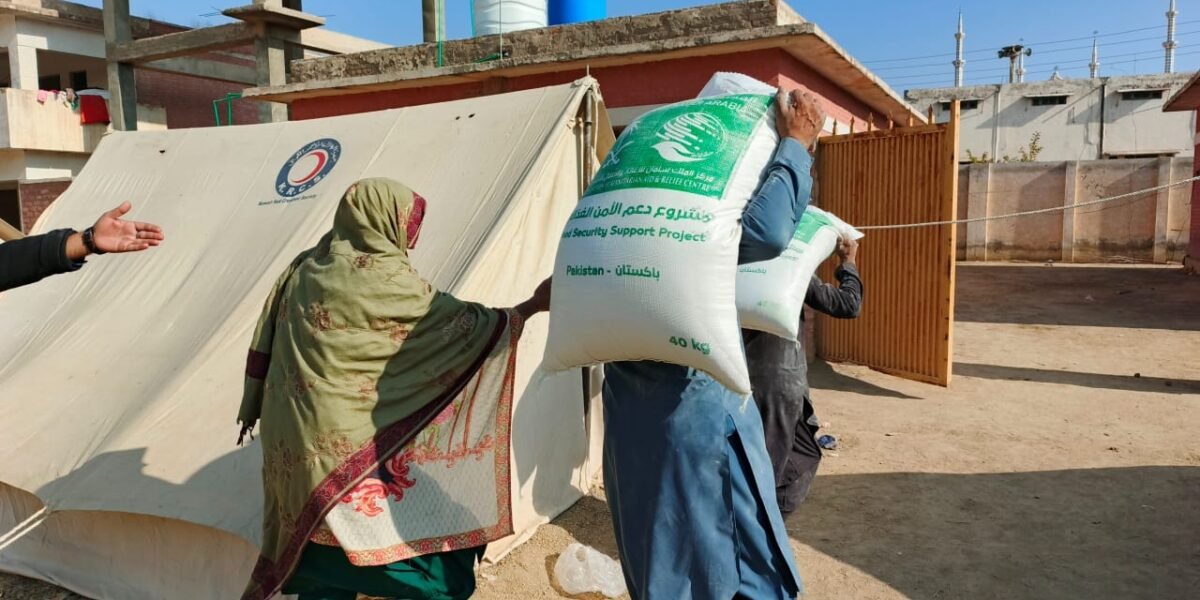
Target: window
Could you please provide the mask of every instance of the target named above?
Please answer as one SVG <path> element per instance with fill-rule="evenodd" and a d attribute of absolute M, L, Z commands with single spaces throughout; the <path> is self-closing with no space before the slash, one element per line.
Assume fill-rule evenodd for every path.
<path fill-rule="evenodd" d="M 88 88 L 88 79 L 86 71 L 76 71 L 70 73 L 69 78 L 71 83 L 70 87 L 75 90 L 80 90 Z"/>
<path fill-rule="evenodd" d="M 1122 91 L 1121 94 L 1122 100 L 1138 100 L 1161 99 L 1164 97 L 1164 90 L 1130 90 L 1126 91 Z"/>
<path fill-rule="evenodd" d="M 976 99 L 970 100 L 960 100 L 960 110 L 974 110 L 979 108 L 980 100 Z M 940 102 L 940 107 L 942 111 L 947 112 L 951 111 L 952 101 Z"/>
<path fill-rule="evenodd" d="M 1039 96 L 1030 98 L 1032 106 L 1038 107 L 1040 106 L 1044 106 L 1067 105 L 1068 95 L 1057 95 L 1055 96 Z"/>
<path fill-rule="evenodd" d="M 38 88 L 41 90 L 61 90 L 61 76 L 56 74 L 54 75 L 50 75 L 39 77 Z"/>
<path fill-rule="evenodd" d="M 1130 152 L 1126 153 L 1118 152 L 1106 152 L 1103 158 L 1110 159 L 1144 159 L 1166 157 L 1170 157 L 1178 155 L 1179 151 L 1172 150 L 1170 151 L 1162 151 Z"/>

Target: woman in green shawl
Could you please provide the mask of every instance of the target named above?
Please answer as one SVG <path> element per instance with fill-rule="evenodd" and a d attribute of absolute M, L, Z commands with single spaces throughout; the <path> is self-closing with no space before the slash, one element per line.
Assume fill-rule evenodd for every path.
<path fill-rule="evenodd" d="M 354 599 L 358 592 L 372 596 L 446 600 L 470 597 L 475 588 L 474 565 L 487 543 L 511 533 L 509 438 L 516 346 L 525 319 L 549 307 L 549 285 L 543 283 L 529 300 L 512 309 L 494 310 L 436 291 L 413 270 L 407 253 L 416 243 L 425 209 L 425 200 L 391 179 L 365 179 L 348 188 L 337 209 L 332 230 L 314 247 L 301 253 L 278 279 L 261 316 L 249 354 L 245 390 L 239 418 L 245 436 L 261 421 L 265 505 L 262 552 L 243 598 L 266 599 L 281 591 L 309 600 Z"/>

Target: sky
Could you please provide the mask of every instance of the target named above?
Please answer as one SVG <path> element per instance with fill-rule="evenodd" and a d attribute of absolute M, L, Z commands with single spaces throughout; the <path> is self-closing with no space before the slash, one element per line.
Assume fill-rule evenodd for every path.
<path fill-rule="evenodd" d="M 1007 61 L 996 58 L 996 50 L 1005 45 L 1024 44 L 1034 51 L 1026 61 L 1027 81 L 1048 79 L 1057 65 L 1064 77 L 1087 77 L 1093 35 L 1100 41 L 1101 75 L 1119 75 L 1162 72 L 1168 0 L 1050 0 L 1001 2 L 980 0 L 789 0 L 789 4 L 808 20 L 816 23 L 838 43 L 898 91 L 915 88 L 950 86 L 953 82 L 954 33 L 959 9 L 965 17 L 966 84 L 998 83 L 1007 78 Z M 331 29 L 389 44 L 406 45 L 421 42 L 421 17 L 419 0 L 304 0 L 305 11 L 323 16 Z M 130 0 L 133 13 L 189 26 L 215 25 L 226 21 L 218 10 L 249 3 L 225 0 Z M 1200 0 L 1178 0 L 1176 71 L 1200 69 Z M 609 16 L 638 14 L 716 3 L 712 1 L 682 0 L 607 0 Z M 470 0 L 446 0 L 448 38 L 462 38 L 471 36 Z M 103 0 L 81 0 L 98 7 Z"/>

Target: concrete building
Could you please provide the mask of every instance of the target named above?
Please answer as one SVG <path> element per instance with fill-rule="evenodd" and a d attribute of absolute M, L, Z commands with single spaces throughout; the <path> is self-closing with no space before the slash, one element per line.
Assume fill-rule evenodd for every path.
<path fill-rule="evenodd" d="M 1103 77 L 1092 79 L 1067 79 L 1036 82 L 908 90 L 905 97 L 919 110 L 926 113 L 931 107 L 937 120 L 948 119 L 950 101 L 957 99 L 961 102 L 961 160 L 968 163 L 972 157 L 1003 160 L 1005 156 L 1017 161 L 1023 147 L 1027 152 L 1033 135 L 1040 134 L 1039 144 L 1043 149 L 1037 157 L 1038 161 L 1065 161 L 1193 155 L 1192 133 L 1196 127 L 1193 113 L 1168 114 L 1162 111 L 1165 98 L 1182 88 L 1192 73 Z"/>
<path fill-rule="evenodd" d="M 716 71 L 738 71 L 768 82 L 802 83 L 820 96 L 830 117 L 826 129 L 848 132 L 852 121 L 858 128 L 898 126 L 925 122 L 900 96 L 836 44 L 825 32 L 777 0 L 749 0 L 682 10 L 553 27 L 447 42 L 442 46 L 440 67 L 437 44 L 425 44 L 292 62 L 289 84 L 245 90 L 244 97 L 289 103 L 292 119 L 306 119 L 459 99 L 574 81 L 588 73 L 598 79 L 615 127 L 620 128 L 654 107 L 694 97 Z"/>
<path fill-rule="evenodd" d="M 26 232 L 49 203 L 65 190 L 109 128 L 107 123 L 82 124 L 79 112 L 46 91 L 55 90 L 110 89 L 105 64 L 106 48 L 100 9 L 58 0 L 17 0 L 0 3 L 0 218 Z M 182 64 L 167 62 L 148 65 L 136 72 L 136 84 L 139 91 L 138 120 L 142 129 L 210 126 L 214 124 L 212 101 L 253 82 L 254 58 L 231 50 Z M 137 38 L 179 32 L 187 28 L 145 19 L 135 19 L 132 26 Z M 242 102 L 233 107 L 235 122 L 258 122 L 259 109 L 252 102 Z M 204 68 L 203 78 L 186 73 Z"/>
<path fill-rule="evenodd" d="M 221 124 L 242 124 L 287 118 L 286 108 L 268 103 L 234 100 L 246 86 L 269 81 L 285 82 L 287 57 L 318 56 L 385 47 L 381 44 L 325 30 L 323 19 L 299 11 L 300 0 L 252 0 L 252 4 L 223 11 L 226 16 L 242 21 L 197 30 L 129 15 L 129 0 L 104 0 L 105 10 L 59 0 L 0 0 L 0 219 L 27 231 L 45 209 L 67 187 L 106 132 L 114 128 L 137 129 L 200 127 L 217 125 L 217 108 Z M 104 95 L 110 123 L 82 123 L 78 112 L 44 91 L 96 89 Z"/>
<path fill-rule="evenodd" d="M 932 109 L 936 119 L 948 119 L 951 100 L 961 100 L 961 161 L 966 162 L 1005 162 L 1022 159 L 1022 148 L 1027 155 L 1035 133 L 1042 149 L 1035 158 L 1039 161 L 1070 161 L 1192 155 L 1193 149 L 1189 139 L 1194 122 L 1183 115 L 1162 115 L 1163 99 L 1180 89 L 1192 74 L 1174 75 L 1177 13 L 1175 0 L 1167 3 L 1163 74 L 1100 78 L 1100 52 L 1098 40 L 1093 39 L 1088 79 L 1064 79 L 1056 66 L 1047 82 L 1024 82 L 1024 60 L 1033 50 L 1017 44 L 1000 49 L 997 56 L 1011 59 L 1008 84 L 964 86 L 964 18 L 960 10 L 955 34 L 954 87 L 907 90 L 905 97 L 925 114 Z"/>

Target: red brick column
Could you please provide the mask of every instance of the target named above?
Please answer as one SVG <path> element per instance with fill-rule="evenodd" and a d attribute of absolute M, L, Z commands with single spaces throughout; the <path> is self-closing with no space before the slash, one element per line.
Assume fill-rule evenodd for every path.
<path fill-rule="evenodd" d="M 47 207 L 63 193 L 71 183 L 72 179 L 52 179 L 48 180 L 23 180 L 18 183 L 18 192 L 21 211 L 21 227 L 23 231 L 28 232 Z"/>
<path fill-rule="evenodd" d="M 1187 266 L 1200 272 L 1200 234 L 1200 181 L 1192 183 L 1190 228 L 1189 243 L 1186 255 L 1188 264 Z M 1196 152 L 1194 158 L 1194 165 L 1193 176 L 1200 175 L 1200 118 L 1196 125 Z"/>

